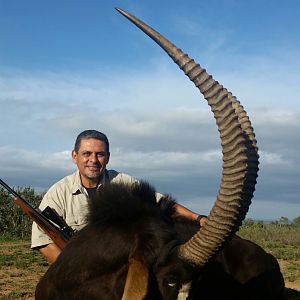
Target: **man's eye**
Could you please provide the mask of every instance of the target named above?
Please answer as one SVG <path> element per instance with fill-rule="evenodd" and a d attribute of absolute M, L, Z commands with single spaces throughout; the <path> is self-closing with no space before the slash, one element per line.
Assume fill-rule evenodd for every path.
<path fill-rule="evenodd" d="M 101 152 L 97 153 L 97 156 L 100 157 L 104 157 L 105 155 L 105 153 L 104 152 Z"/>

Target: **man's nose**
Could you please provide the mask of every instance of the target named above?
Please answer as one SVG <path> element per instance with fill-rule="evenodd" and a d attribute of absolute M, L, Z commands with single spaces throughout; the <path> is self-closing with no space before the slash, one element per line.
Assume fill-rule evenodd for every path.
<path fill-rule="evenodd" d="M 93 162 L 97 162 L 98 161 L 97 158 L 97 154 L 96 153 L 92 153 L 90 156 L 90 160 Z"/>

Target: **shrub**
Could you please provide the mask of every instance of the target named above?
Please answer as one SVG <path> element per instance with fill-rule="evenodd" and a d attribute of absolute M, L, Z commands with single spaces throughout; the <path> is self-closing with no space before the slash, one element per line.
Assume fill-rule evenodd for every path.
<path fill-rule="evenodd" d="M 14 197 L 10 195 L 2 188 L 0 188 L 0 234 L 3 236 L 7 236 L 19 238 L 26 238 L 30 236 L 31 230 L 32 220 L 23 212 L 19 206 L 15 204 Z M 41 200 L 42 196 L 35 193 L 34 189 L 30 187 L 24 188 L 18 188 L 17 193 L 34 207 L 37 207 Z"/>
<path fill-rule="evenodd" d="M 296 217 L 292 222 L 292 225 L 296 227 L 300 227 L 300 216 Z"/>

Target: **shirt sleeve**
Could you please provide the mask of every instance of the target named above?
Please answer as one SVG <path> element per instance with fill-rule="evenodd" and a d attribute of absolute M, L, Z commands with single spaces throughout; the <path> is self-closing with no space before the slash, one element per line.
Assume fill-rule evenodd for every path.
<path fill-rule="evenodd" d="M 63 211 L 62 207 L 59 203 L 59 194 L 56 187 L 51 187 L 47 193 L 46 193 L 41 202 L 39 206 L 40 211 L 44 210 L 47 206 L 49 206 L 56 211 L 59 215 L 63 216 Z M 50 243 L 53 243 L 52 239 L 51 239 L 34 221 L 32 225 L 31 242 L 31 247 L 32 249 L 37 248 L 43 246 L 45 246 Z"/>
<path fill-rule="evenodd" d="M 158 204 L 163 196 L 164 198 L 164 195 L 158 192 L 156 192 L 156 201 Z"/>
<path fill-rule="evenodd" d="M 120 182 L 132 184 L 132 183 L 139 182 L 137 179 L 127 174 L 123 173 L 119 173 L 115 171 L 110 171 L 110 178 L 111 182 Z M 156 200 L 158 204 L 159 202 L 164 195 L 158 192 L 156 192 Z"/>

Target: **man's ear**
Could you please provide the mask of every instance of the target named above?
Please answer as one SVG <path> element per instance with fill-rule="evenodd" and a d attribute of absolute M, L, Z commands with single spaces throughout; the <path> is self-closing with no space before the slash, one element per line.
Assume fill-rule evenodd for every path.
<path fill-rule="evenodd" d="M 72 150 L 71 157 L 72 155 L 72 159 L 75 164 L 77 163 L 77 154 L 75 150 Z"/>
<path fill-rule="evenodd" d="M 106 164 L 108 164 L 110 157 L 110 152 L 107 153 Z"/>

